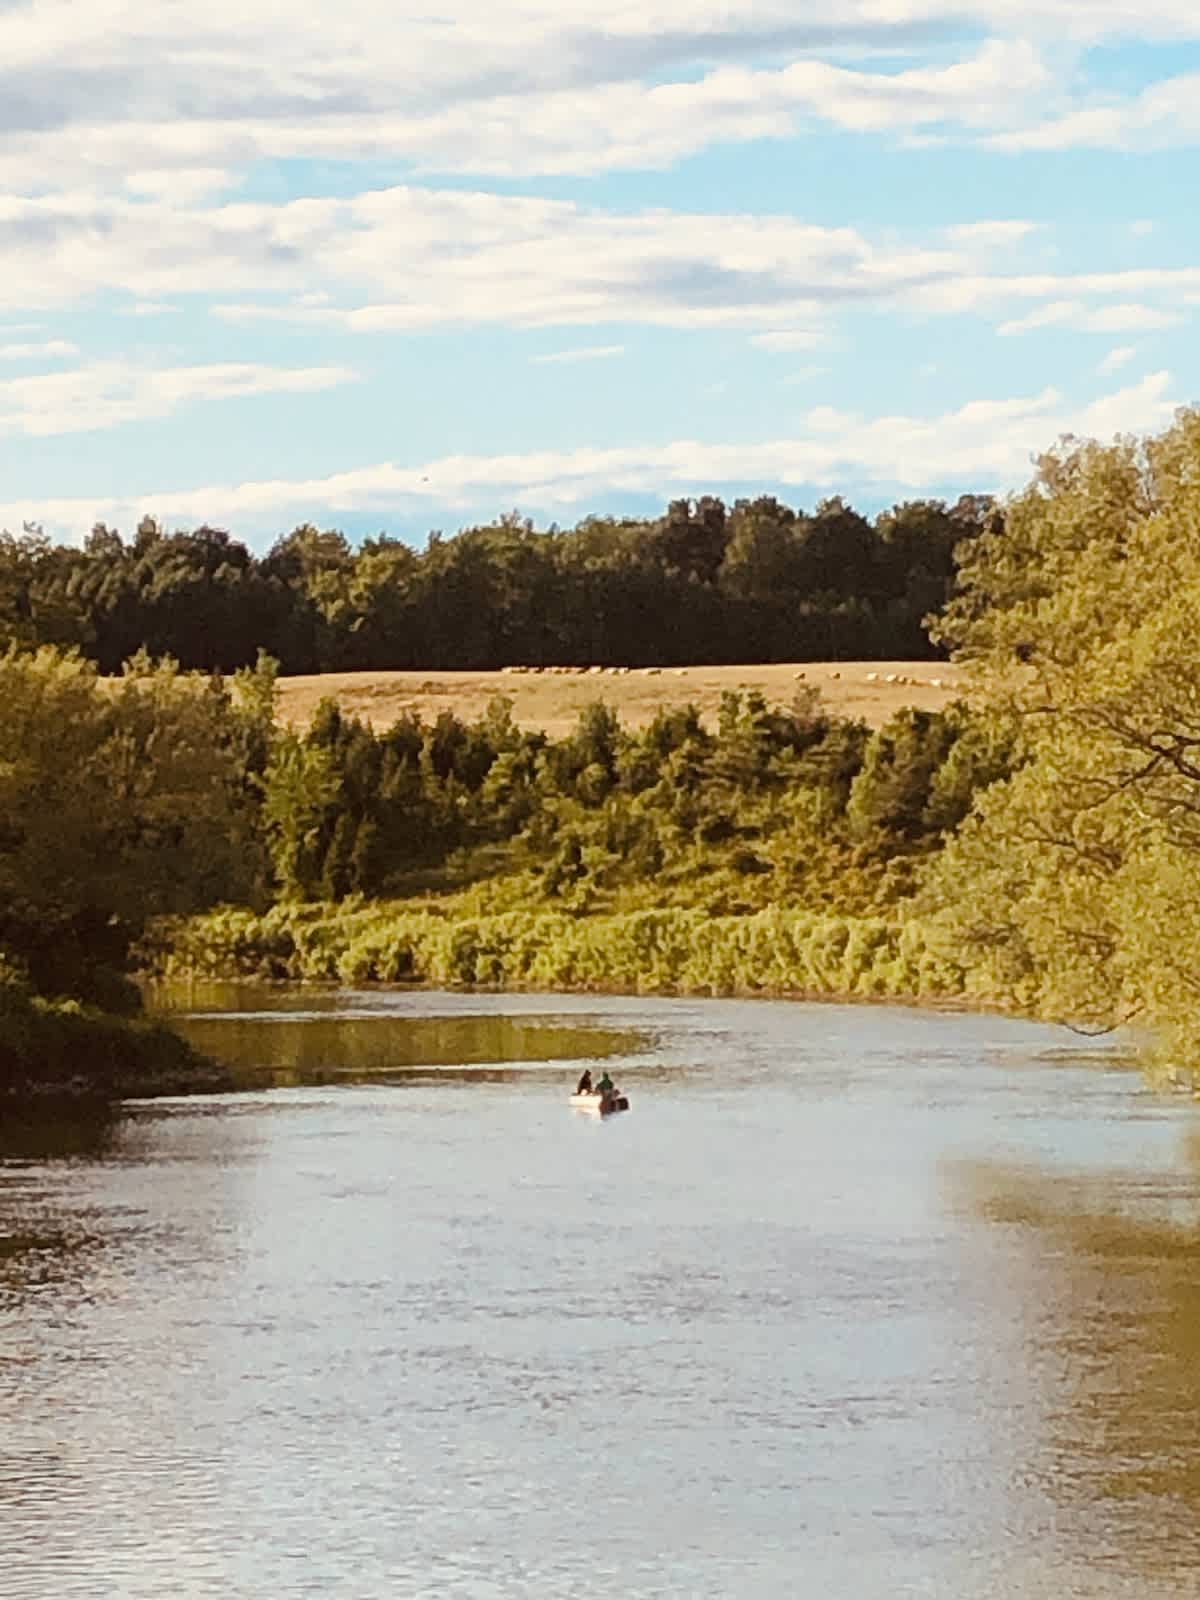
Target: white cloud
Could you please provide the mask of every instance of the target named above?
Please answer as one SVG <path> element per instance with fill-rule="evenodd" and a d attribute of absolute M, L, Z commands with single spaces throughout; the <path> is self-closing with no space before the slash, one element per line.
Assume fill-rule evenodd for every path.
<path fill-rule="evenodd" d="M 1126 366 L 1136 355 L 1136 346 L 1119 346 L 1111 350 L 1098 365 L 1097 372 L 1101 375 L 1111 375 Z"/>
<path fill-rule="evenodd" d="M 1200 138 L 1200 74 L 1188 74 L 1152 83 L 1135 96 L 1112 99 L 1073 110 L 1035 125 L 996 133 L 989 140 L 998 148 L 1016 151 L 1039 151 L 1081 148 L 1152 150 L 1195 144 Z M 1135 227 L 1135 231 L 1149 231 L 1149 227 Z"/>
<path fill-rule="evenodd" d="M 0 381 L 0 434 L 45 436 L 106 429 L 131 421 L 164 417 L 194 400 L 224 400 L 283 392 L 313 392 L 351 381 L 355 375 L 346 369 L 331 367 L 292 369 L 233 363 L 154 369 L 119 361 L 97 363 L 64 372 Z"/>
<path fill-rule="evenodd" d="M 1097 309 L 1090 314 L 1084 325 L 1088 331 L 1112 333 L 1158 330 L 1176 324 L 1181 318 L 1175 313 L 1149 306 L 1134 304 L 1119 304 Z"/>
<path fill-rule="evenodd" d="M 169 296 L 218 295 L 226 316 L 375 332 L 456 322 L 581 323 L 623 316 L 680 326 L 775 322 L 788 312 L 825 315 L 838 298 L 888 300 L 925 274 L 933 303 L 951 271 L 985 270 L 993 254 L 1019 247 L 1036 225 L 1021 219 L 985 219 L 942 230 L 933 249 L 871 247 L 853 230 L 807 229 L 785 218 L 622 216 L 536 199 L 400 186 L 344 199 L 234 200 L 224 193 L 256 163 L 292 159 L 409 161 L 424 171 L 506 175 L 595 172 L 619 166 L 666 166 L 714 141 L 785 137 L 815 119 L 843 130 L 891 135 L 1041 136 L 1031 117 L 1077 116 L 1046 56 L 1064 35 L 1096 39 L 1132 31 L 1125 0 L 967 0 L 830 0 L 817 21 L 798 20 L 794 0 L 457 0 L 429 12 L 376 0 L 344 0 L 294 27 L 281 0 L 212 0 L 201 9 L 173 0 L 132 8 L 118 0 L 0 0 L 0 153 L 0 306 L 56 306 L 117 289 L 149 306 Z M 1183 0 L 1146 0 L 1133 32 L 1200 35 L 1200 26 Z"/>
<path fill-rule="evenodd" d="M 952 250 L 893 243 L 881 248 L 852 228 L 819 228 L 785 216 L 691 214 L 654 211 L 624 214 L 538 198 L 401 186 L 342 199 L 314 200 L 276 207 L 235 205 L 196 215 L 180 232 L 180 251 L 160 232 L 152 263 L 140 257 L 143 227 L 124 223 L 111 225 L 113 277 L 140 289 L 147 275 L 171 274 L 170 288 L 185 293 L 199 272 L 257 292 L 259 298 L 223 300 L 215 314 L 233 322 L 276 321 L 370 333 L 486 322 L 541 326 L 631 321 L 678 327 L 770 327 L 794 318 L 808 325 L 855 304 L 886 303 L 913 289 L 946 282 L 968 269 L 968 258 Z M 318 274 L 339 291 L 340 304 L 301 302 L 299 292 Z M 380 296 L 346 306 L 348 288 Z M 29 288 L 45 283 L 29 264 Z"/>
<path fill-rule="evenodd" d="M 0 361 L 23 361 L 75 356 L 78 352 L 77 346 L 67 341 L 59 340 L 48 340 L 36 342 L 0 344 Z"/>
<path fill-rule="evenodd" d="M 213 521 L 244 530 L 270 530 L 292 518 L 368 511 L 373 513 L 520 504 L 547 509 L 595 504 L 620 491 L 666 496 L 682 485 L 691 490 L 771 484 L 828 487 L 853 479 L 900 492 L 928 491 L 950 483 L 1002 489 L 1020 484 L 1030 476 L 1033 454 L 1062 434 L 1103 437 L 1161 427 L 1174 413 L 1170 374 L 1162 371 L 1080 408 L 1067 407 L 1056 390 L 1004 401 L 974 401 L 946 415 L 929 418 L 851 415 L 820 406 L 807 414 L 804 433 L 756 444 L 682 440 L 663 445 L 526 452 L 492 456 L 447 456 L 407 468 L 388 461 L 307 480 L 273 480 L 108 498 L 28 499 L 0 505 L 0 526 L 16 527 L 28 519 L 79 536 L 98 519 L 128 527 L 147 511 L 171 524 Z"/>
<path fill-rule="evenodd" d="M 822 329 L 790 329 L 769 331 L 751 336 L 751 343 L 756 346 L 777 353 L 811 349 L 825 342 L 827 335 Z"/>
<path fill-rule="evenodd" d="M 133 194 L 160 200 L 193 203 L 228 189 L 237 181 L 233 173 L 223 168 L 205 167 L 192 167 L 182 168 L 177 166 L 127 172 L 124 176 L 124 186 Z"/>
<path fill-rule="evenodd" d="M 997 330 L 1002 337 L 1014 336 L 1050 326 L 1065 326 L 1080 331 L 1094 333 L 1114 333 L 1158 330 L 1177 323 L 1180 319 L 1177 313 L 1142 304 L 1128 302 L 1107 306 L 1089 308 L 1077 301 L 1054 301 L 1035 310 L 1020 318 L 1002 323 Z"/>
<path fill-rule="evenodd" d="M 1154 222 L 1148 219 L 1139 219 L 1130 224 L 1130 230 L 1135 236 L 1142 237 L 1148 236 L 1154 232 L 1155 226 Z"/>
<path fill-rule="evenodd" d="M 581 0 L 454 0 L 427 12 L 382 0 L 350 0 L 306 14 L 302 29 L 280 0 L 215 0 L 201 9 L 171 0 L 134 8 L 114 0 L 28 0 L 0 11 L 0 89 L 5 89 L 3 182 L 36 187 L 106 175 L 160 193 L 186 168 L 203 191 L 219 188 L 251 162 L 293 157 L 409 159 L 430 170 L 498 173 L 573 172 L 662 164 L 716 140 L 755 138 L 789 132 L 796 116 L 819 118 L 849 129 L 1006 128 L 1020 123 L 1022 101 L 1049 102 L 1053 84 L 1033 43 L 1039 7 L 959 6 L 951 0 L 912 0 L 898 7 L 873 0 L 830 0 L 817 20 L 798 16 L 794 0 L 658 0 L 648 5 Z M 839 60 L 885 50 L 893 57 L 954 41 L 974 55 L 895 71 L 845 67 Z M 1107 26 L 1090 6 L 1087 31 L 1102 36 Z M 1051 11 L 1067 14 L 1070 0 L 1052 0 Z M 1139 32 L 1154 25 L 1139 12 Z M 977 48 L 980 32 L 997 35 Z"/>
<path fill-rule="evenodd" d="M 349 0 L 305 12 L 303 28 L 282 0 L 212 0 L 201 8 L 176 0 L 138 6 L 114 0 L 6 0 L 0 17 L 0 188 L 27 195 L 77 187 L 198 203 L 226 189 L 256 163 L 295 159 L 407 161 L 423 171 L 518 176 L 666 166 L 712 143 L 786 137 L 813 121 L 862 133 L 994 139 L 1012 148 L 1188 133 L 1195 123 L 1193 80 L 1181 76 L 1123 101 L 1077 103 L 1074 74 L 1062 67 L 1086 43 L 1113 38 L 1200 38 L 1193 0 L 1093 0 L 829 0 L 818 16 L 788 0 L 457 0 L 428 9 L 381 0 Z"/>
<path fill-rule="evenodd" d="M 801 60 L 784 67 L 758 70 L 729 65 L 688 81 L 651 84 L 627 81 L 522 93 L 453 103 L 422 116 L 294 125 L 284 134 L 277 125 L 242 135 L 279 153 L 281 137 L 338 157 L 382 149 L 407 158 L 424 170 L 482 175 L 581 174 L 613 169 L 665 167 L 712 144 L 790 137 L 804 121 L 818 121 L 856 132 L 912 131 L 932 128 L 992 129 L 1020 122 L 1023 103 L 1045 102 L 1054 84 L 1034 49 L 1021 42 L 992 41 L 974 57 L 945 66 L 895 72 L 854 70 L 824 62 Z"/>
<path fill-rule="evenodd" d="M 1064 430 L 1085 437 L 1109 439 L 1119 434 L 1142 433 L 1152 431 L 1167 424 L 1178 410 L 1178 402 L 1168 398 L 1167 391 L 1171 382 L 1171 375 L 1165 371 L 1148 376 L 1139 382 L 1113 394 L 1099 398 L 1086 408 L 1075 426 Z"/>
<path fill-rule="evenodd" d="M 1004 337 L 1016 336 L 1045 327 L 1070 323 L 1079 319 L 1086 314 L 1083 306 L 1076 301 L 1055 301 L 1028 313 L 1022 317 L 1004 322 L 998 327 L 997 332 Z"/>
<path fill-rule="evenodd" d="M 530 357 L 532 364 L 549 364 L 568 363 L 617 357 L 624 354 L 624 345 L 583 347 Z"/>
<path fill-rule="evenodd" d="M 988 252 L 1020 244 L 1039 229 L 1040 225 L 1032 221 L 1016 219 L 1006 220 L 997 219 L 966 224 L 953 225 L 946 230 L 947 237 L 953 244 L 968 248 L 980 247 Z"/>
<path fill-rule="evenodd" d="M 1200 267 L 1057 275 L 989 271 L 988 250 L 1005 251 L 1024 224 L 969 225 L 957 246 L 940 229 L 930 246 L 891 235 L 881 242 L 852 227 L 820 227 L 786 216 L 648 211 L 624 213 L 539 197 L 403 185 L 353 195 L 192 207 L 70 194 L 29 198 L 0 196 L 0 311 L 83 303 L 97 293 L 126 294 L 146 312 L 188 297 L 216 295 L 215 314 L 234 323 L 271 322 L 362 333 L 409 332 L 451 325 L 583 326 L 625 321 L 680 328 L 743 327 L 767 349 L 796 350 L 818 343 L 841 314 L 861 306 L 904 306 L 928 316 L 974 312 L 1005 317 L 1012 332 L 1011 301 L 1119 301 L 1122 308 L 1095 308 L 1078 314 L 1100 331 L 1165 324 L 1176 308 L 1145 304 L 1200 292 Z"/>
<path fill-rule="evenodd" d="M 787 138 L 819 125 L 900 148 L 920 141 L 992 141 L 1014 151 L 1089 143 L 1141 149 L 1190 138 L 1200 126 L 1200 78 L 1175 77 L 1130 97 L 1095 91 L 1085 45 L 1110 38 L 1200 39 L 1200 8 L 1186 0 L 831 0 L 816 13 L 789 0 L 447 0 L 432 9 L 386 0 L 342 0 L 303 19 L 283 0 L 154 0 L 0 0 L 0 316 L 66 308 L 150 318 L 197 305 L 241 326 L 270 322 L 322 348 L 289 369 L 212 362 L 194 346 L 155 356 L 165 371 L 114 361 L 0 385 L 0 429 L 49 433 L 168 414 L 190 399 L 348 382 L 346 369 L 312 364 L 338 336 L 490 326 L 566 328 L 549 360 L 594 360 L 631 326 L 738 330 L 763 349 L 804 353 L 864 307 L 904 319 L 976 314 L 1010 333 L 1054 325 L 1113 335 L 1170 325 L 1200 288 L 1200 268 L 1055 274 L 1011 269 L 1046 262 L 1053 243 L 1026 220 L 989 216 L 985 186 L 967 223 L 885 231 L 808 224 L 793 216 L 719 215 L 605 209 L 535 194 L 470 192 L 459 179 L 663 168 L 714 143 Z M 806 448 L 866 429 L 887 456 L 887 435 L 858 420 L 820 411 L 809 417 Z M 355 194 L 355 161 L 375 172 L 455 175 L 443 190 L 417 181 Z M 841 215 L 870 216 L 856 191 L 846 195 Z M 59 326 L 47 317 L 41 357 L 51 358 Z M 550 493 L 573 481 L 549 471 Z"/>
<path fill-rule="evenodd" d="M 975 312 L 990 314 L 1012 302 L 1045 301 L 1055 309 L 1050 321 L 1060 320 L 1068 315 L 1060 306 L 1070 302 L 1073 315 L 1075 303 L 1087 300 L 1117 299 L 1127 305 L 1136 298 L 1156 297 L 1178 307 L 1200 295 L 1200 267 L 1149 268 L 1067 273 L 964 273 L 948 281 L 915 290 L 911 298 L 926 311 L 949 313 Z"/>

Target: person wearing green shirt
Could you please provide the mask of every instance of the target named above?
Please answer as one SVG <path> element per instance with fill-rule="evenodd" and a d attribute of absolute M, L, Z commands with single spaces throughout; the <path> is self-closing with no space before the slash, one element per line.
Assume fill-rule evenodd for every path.
<path fill-rule="evenodd" d="M 614 1091 L 615 1086 L 606 1069 L 601 1078 L 595 1086 L 597 1091 L 603 1095 L 611 1095 Z"/>

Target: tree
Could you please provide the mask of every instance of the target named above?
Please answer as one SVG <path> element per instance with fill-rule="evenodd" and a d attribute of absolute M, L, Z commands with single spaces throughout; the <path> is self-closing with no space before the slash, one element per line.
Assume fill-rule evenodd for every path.
<path fill-rule="evenodd" d="M 338 901 L 351 891 L 353 884 L 354 854 L 358 831 L 358 823 L 349 811 L 343 810 L 338 814 L 324 859 L 320 888 L 321 898 L 328 901 Z"/>
<path fill-rule="evenodd" d="M 234 711 L 221 686 L 139 657 L 116 685 L 101 685 L 91 663 L 46 647 L 32 654 L 11 649 L 0 657 L 0 946 L 17 956 L 45 992 L 86 994 L 96 974 L 121 965 L 131 942 L 151 915 L 194 910 L 220 899 L 245 896 L 253 851 L 234 739 Z"/>
<path fill-rule="evenodd" d="M 1007 507 L 1003 525 L 985 532 L 965 555 L 957 594 L 938 632 L 990 687 L 990 715 L 1008 724 L 1024 765 L 1010 780 L 989 787 L 951 845 L 929 889 L 952 937 L 975 955 L 981 973 L 998 991 L 1054 1016 L 1097 1027 L 1140 1014 L 1185 1059 L 1195 1059 L 1200 970 L 1193 955 L 1195 918 L 1200 910 L 1200 660 L 1195 649 L 1195 619 L 1200 592 L 1200 414 L 1188 411 L 1158 438 L 1102 446 L 1066 441 L 1041 461 L 1035 482 Z"/>
<path fill-rule="evenodd" d="M 952 722 L 944 715 L 906 708 L 891 718 L 867 743 L 861 768 L 851 786 L 846 815 L 853 833 L 890 853 L 901 840 L 912 843 L 930 835 L 929 804 L 935 777 L 948 755 L 957 734 Z"/>
<path fill-rule="evenodd" d="M 277 742 L 263 780 L 263 822 L 274 873 L 281 896 L 286 899 L 309 899 L 318 893 L 325 846 L 324 832 L 329 825 L 341 785 L 328 750 L 289 734 Z"/>
<path fill-rule="evenodd" d="M 355 835 L 349 863 L 349 887 L 352 892 L 367 895 L 377 892 L 382 886 L 384 863 L 381 850 L 380 830 L 375 822 L 365 818 L 359 822 Z"/>
<path fill-rule="evenodd" d="M 383 534 L 354 548 L 341 532 L 303 523 L 258 558 L 226 529 L 206 525 L 174 532 L 143 516 L 131 538 L 97 523 L 81 548 L 54 545 L 34 523 L 17 536 L 0 535 L 0 643 L 79 645 L 110 674 L 141 647 L 191 668 L 229 672 L 251 665 L 262 648 L 290 674 L 337 670 L 430 667 L 487 669 L 520 664 L 652 665 L 929 652 L 923 621 L 945 600 L 956 550 L 996 519 L 985 499 L 965 497 L 949 510 L 940 502 L 912 502 L 870 523 L 838 498 L 803 516 L 768 495 L 726 507 L 718 497 L 674 500 L 659 519 L 586 517 L 573 530 L 539 529 L 515 512 L 447 537 L 432 532 L 423 551 Z"/>

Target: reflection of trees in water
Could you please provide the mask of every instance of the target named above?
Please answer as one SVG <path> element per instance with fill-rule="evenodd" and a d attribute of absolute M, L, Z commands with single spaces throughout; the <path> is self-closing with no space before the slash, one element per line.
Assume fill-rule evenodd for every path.
<path fill-rule="evenodd" d="M 506 1016 L 472 1016 L 430 1019 L 388 1017 L 346 1018 L 335 1015 L 294 1019 L 277 1013 L 268 1019 L 195 1018 L 176 1023 L 194 1045 L 246 1076 L 246 1083 L 318 1083 L 334 1079 L 428 1076 L 504 1082 L 535 1065 L 612 1058 L 645 1049 L 646 1039 L 631 1031 L 535 1022 Z"/>
<path fill-rule="evenodd" d="M 85 1235 L 52 1227 L 40 1226 L 34 1221 L 14 1221 L 0 1216 L 0 1291 L 12 1279 L 19 1276 L 22 1282 L 46 1282 L 58 1275 L 66 1258 L 81 1249 L 88 1241 Z"/>
<path fill-rule="evenodd" d="M 210 1176 L 206 1194 L 213 1211 L 206 1239 L 214 1250 L 227 1246 L 224 1217 L 237 1211 L 243 1161 L 254 1159 L 219 1100 L 194 1102 L 182 1119 L 168 1106 L 143 1105 L 134 1110 L 68 1102 L 4 1108 L 0 1123 L 0 1295 L 97 1269 L 93 1248 L 100 1237 L 111 1244 L 111 1229 L 101 1224 L 97 1237 L 75 1207 L 79 1191 L 69 1171 L 47 1185 L 40 1179 L 28 1188 L 21 1179 L 22 1168 L 79 1162 L 81 1172 L 95 1161 L 186 1160 Z M 516 1081 L 542 1065 L 574 1083 L 577 1061 L 615 1058 L 648 1048 L 649 1036 L 629 1030 L 564 1024 L 538 1018 L 476 1015 L 442 1018 L 313 1016 L 311 1010 L 302 1019 L 276 1013 L 266 1020 L 227 1018 L 191 1019 L 180 1024 L 199 1047 L 228 1062 L 247 1087 L 366 1079 L 402 1083 Z M 110 1251 L 107 1273 L 120 1275 Z M 161 1124 L 165 1118 L 169 1134 L 164 1143 Z"/>
<path fill-rule="evenodd" d="M 119 1118 L 111 1108 L 91 1103 L 56 1102 L 32 1106 L 5 1106 L 0 1129 L 0 1307 L 6 1293 L 54 1282 L 74 1270 L 74 1262 L 93 1240 L 85 1224 L 77 1219 L 67 1221 L 22 1197 L 20 1174 L 25 1164 L 94 1159 L 105 1156 L 113 1147 Z"/>
<path fill-rule="evenodd" d="M 1134 1561 L 1142 1571 L 1200 1571 L 1200 1193 L 1191 1175 L 1141 1182 L 1127 1174 L 1082 1178 L 1034 1169 L 975 1164 L 960 1170 L 973 1212 L 1010 1231 L 1013 1275 L 997 1285 L 1010 1316 L 1015 1276 L 1029 1373 L 1038 1395 L 1041 1435 L 1031 1441 L 1027 1478 L 1054 1508 L 1054 1539 L 1077 1543 L 1080 1558 L 1097 1563 Z M 1200 1140 L 1188 1153 L 1200 1171 Z"/>
<path fill-rule="evenodd" d="M 113 1145 L 120 1117 L 113 1107 L 95 1102 L 52 1101 L 48 1103 L 21 1106 L 5 1104 L 0 1122 L 0 1161 L 11 1162 L 58 1160 L 76 1158 L 95 1158 L 109 1152 Z"/>

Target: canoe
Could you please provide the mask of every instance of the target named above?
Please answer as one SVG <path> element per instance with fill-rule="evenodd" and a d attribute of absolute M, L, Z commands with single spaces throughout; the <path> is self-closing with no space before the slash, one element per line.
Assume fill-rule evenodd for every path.
<path fill-rule="evenodd" d="M 596 1092 L 571 1095 L 570 1103 L 574 1108 L 602 1116 L 606 1116 L 629 1109 L 629 1100 L 624 1094 L 610 1095 L 603 1095 Z"/>

